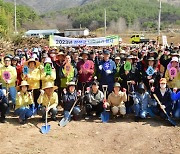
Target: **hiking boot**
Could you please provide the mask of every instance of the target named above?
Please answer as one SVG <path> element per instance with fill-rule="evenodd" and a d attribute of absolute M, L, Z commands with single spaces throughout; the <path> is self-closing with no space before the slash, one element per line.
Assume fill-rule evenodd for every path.
<path fill-rule="evenodd" d="M 27 122 L 26 121 L 25 119 L 20 119 L 19 117 L 19 123 L 23 125 Z"/>
<path fill-rule="evenodd" d="M 46 119 L 43 117 L 39 120 L 42 122 L 45 122 Z"/>
<path fill-rule="evenodd" d="M 53 121 L 57 121 L 57 118 L 55 117 L 51 117 L 52 122 Z"/>
<path fill-rule="evenodd" d="M 141 117 L 135 116 L 134 120 L 135 122 L 139 122 L 140 118 Z"/>
<path fill-rule="evenodd" d="M 5 117 L 0 117 L 0 122 L 2 123 L 6 123 L 6 121 Z"/>

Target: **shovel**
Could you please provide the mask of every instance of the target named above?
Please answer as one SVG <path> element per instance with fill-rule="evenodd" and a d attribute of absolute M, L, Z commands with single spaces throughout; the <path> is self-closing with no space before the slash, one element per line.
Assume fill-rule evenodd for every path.
<path fill-rule="evenodd" d="M 164 108 L 163 108 L 161 103 L 157 97 L 156 94 L 153 94 L 154 97 L 157 101 L 160 106 L 161 110 L 162 109 L 168 120 L 171 124 L 172 126 L 176 126 L 176 125 L 175 121 L 172 120 L 170 116 L 169 116 Z"/>
<path fill-rule="evenodd" d="M 43 134 L 47 134 L 50 130 L 50 125 L 48 125 L 47 120 L 48 115 L 48 111 L 46 111 L 45 124 L 45 125 L 41 127 L 41 133 Z M 48 106 L 49 108 L 49 105 Z"/>
<path fill-rule="evenodd" d="M 109 116 L 110 118 L 109 111 L 108 113 L 104 107 L 104 110 L 101 114 L 101 119 L 103 123 L 107 123 L 109 120 Z M 102 85 L 102 87 L 104 94 L 105 102 L 106 100 L 106 96 L 108 85 Z"/>
<path fill-rule="evenodd" d="M 73 105 L 70 111 L 70 113 L 69 111 L 66 118 L 64 117 L 59 123 L 59 124 L 61 127 L 65 127 L 70 120 L 70 117 L 74 107 L 76 104 L 78 100 L 76 100 Z"/>
<path fill-rule="evenodd" d="M 104 110 L 101 114 L 101 119 L 103 123 L 107 123 L 109 120 L 109 116 L 110 118 L 109 112 L 105 111 L 107 110 L 105 108 Z"/>

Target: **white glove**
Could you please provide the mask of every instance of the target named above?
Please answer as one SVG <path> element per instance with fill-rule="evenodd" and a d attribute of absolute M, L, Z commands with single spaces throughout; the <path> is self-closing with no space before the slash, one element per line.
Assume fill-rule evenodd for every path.
<path fill-rule="evenodd" d="M 44 90 L 40 90 L 41 95 L 44 95 Z"/>
<path fill-rule="evenodd" d="M 99 70 L 102 70 L 102 65 L 99 65 Z"/>
<path fill-rule="evenodd" d="M 111 74 L 111 71 L 110 70 L 106 70 L 106 71 L 107 74 Z"/>
<path fill-rule="evenodd" d="M 149 83 L 154 83 L 154 79 L 150 79 L 152 80 L 149 80 Z"/>

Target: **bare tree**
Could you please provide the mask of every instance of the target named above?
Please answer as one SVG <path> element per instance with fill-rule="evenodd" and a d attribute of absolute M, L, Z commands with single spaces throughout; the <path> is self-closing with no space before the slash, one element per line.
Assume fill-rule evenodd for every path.
<path fill-rule="evenodd" d="M 117 22 L 113 21 L 110 22 L 110 26 L 108 27 L 108 31 L 110 31 L 112 33 L 119 33 L 125 31 L 127 28 L 126 22 L 124 18 L 120 17 Z"/>

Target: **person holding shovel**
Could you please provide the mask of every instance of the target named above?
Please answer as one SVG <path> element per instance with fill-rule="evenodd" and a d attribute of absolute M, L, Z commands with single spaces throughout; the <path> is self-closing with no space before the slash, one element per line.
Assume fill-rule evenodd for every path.
<path fill-rule="evenodd" d="M 9 92 L 11 100 L 12 100 L 13 108 L 15 107 L 16 99 L 16 88 L 15 86 L 17 78 L 17 72 L 15 67 L 11 66 L 11 57 L 8 55 L 4 57 L 4 65 L 0 70 L 0 77 L 2 85 L 2 88 L 7 90 L 7 95 L 8 93 Z"/>
<path fill-rule="evenodd" d="M 21 124 L 25 124 L 28 118 L 32 116 L 33 114 L 32 110 L 31 110 L 29 105 L 33 104 L 33 100 L 31 92 L 28 92 L 29 84 L 28 85 L 27 81 L 22 81 L 19 87 L 16 88 L 20 90 L 17 94 L 16 99 L 15 115 L 16 113 L 19 117 L 19 123 Z"/>
<path fill-rule="evenodd" d="M 56 92 L 53 91 L 59 87 L 55 86 L 52 82 L 46 82 L 44 85 L 44 86 L 41 91 L 41 93 L 37 101 L 39 105 L 40 104 L 42 106 L 41 110 L 42 114 L 42 121 L 45 121 L 46 111 L 49 113 L 50 113 L 51 117 L 52 120 L 55 121 L 57 120 L 56 116 L 57 112 L 58 100 L 58 96 Z"/>
<path fill-rule="evenodd" d="M 126 90 L 127 89 L 123 88 L 123 93 L 120 89 L 121 86 L 120 85 L 117 81 L 114 85 L 114 90 L 113 92 L 109 94 L 108 99 L 108 104 L 111 108 L 111 110 L 113 114 L 113 116 L 117 116 L 119 114 L 123 116 L 126 114 L 126 110 L 125 103 L 127 100 Z"/>
<path fill-rule="evenodd" d="M 67 93 L 64 89 L 64 94 L 62 98 L 64 106 L 64 118 L 67 119 L 65 118 L 70 118 L 69 115 L 69 113 L 74 104 L 77 100 L 77 97 L 81 94 L 77 94 L 76 89 L 75 91 L 76 87 L 76 83 L 74 82 L 70 82 L 68 83 L 67 84 Z M 81 111 L 79 106 L 78 105 L 79 102 L 77 102 L 74 107 L 72 111 L 74 121 L 75 120 L 76 120 Z"/>
<path fill-rule="evenodd" d="M 172 93 L 171 89 L 167 87 L 167 80 L 165 78 L 161 78 L 160 80 L 159 87 L 156 87 L 155 90 L 153 86 L 151 89 L 152 93 L 156 95 L 161 103 L 162 104 L 161 107 L 164 108 L 169 116 L 171 115 L 172 111 L 173 102 L 171 98 Z M 159 105 L 157 106 L 154 108 L 153 107 L 153 112 L 157 115 L 158 115 L 164 119 L 166 118 L 166 116 L 162 110 Z"/>
<path fill-rule="evenodd" d="M 98 81 L 93 81 L 92 85 L 91 86 L 91 90 L 85 95 L 84 100 L 86 103 L 85 102 L 86 112 L 87 113 L 85 118 L 87 121 L 90 117 L 93 110 L 94 111 L 96 112 L 96 115 L 98 118 L 103 111 L 104 110 L 103 105 L 104 96 L 103 92 L 99 90 L 99 85 Z"/>

